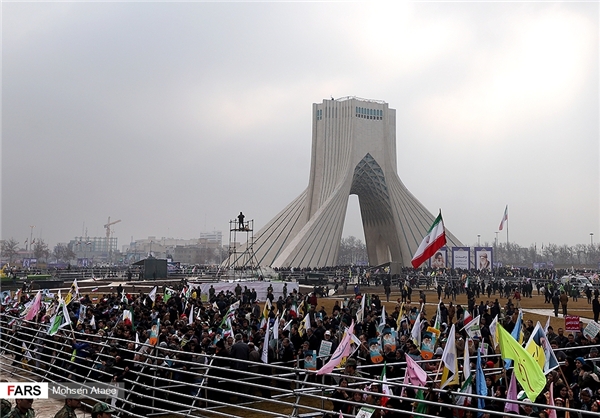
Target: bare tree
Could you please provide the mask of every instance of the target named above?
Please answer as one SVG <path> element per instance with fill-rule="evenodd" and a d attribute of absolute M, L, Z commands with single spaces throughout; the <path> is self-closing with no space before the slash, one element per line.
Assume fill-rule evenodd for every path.
<path fill-rule="evenodd" d="M 10 264 L 12 263 L 14 258 L 18 255 L 18 247 L 19 243 L 15 239 L 11 237 L 10 239 L 2 241 L 1 246 L 2 257 L 8 258 Z"/>
<path fill-rule="evenodd" d="M 54 247 L 52 255 L 58 261 L 63 261 L 68 262 L 75 258 L 76 256 L 72 249 L 69 248 L 63 244 L 58 244 Z"/>
<path fill-rule="evenodd" d="M 39 259 L 43 259 L 47 262 L 50 253 L 48 245 L 41 239 L 38 239 L 35 243 L 33 249 L 33 253 L 35 258 Z"/>
<path fill-rule="evenodd" d="M 353 236 L 341 239 L 340 248 L 338 256 L 338 265 L 347 265 L 360 263 L 368 261 L 368 257 L 365 243 Z"/>

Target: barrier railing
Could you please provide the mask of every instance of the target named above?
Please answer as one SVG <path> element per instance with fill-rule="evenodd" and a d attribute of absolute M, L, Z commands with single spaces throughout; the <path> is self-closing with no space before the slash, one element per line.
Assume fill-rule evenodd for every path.
<path fill-rule="evenodd" d="M 302 417 L 330 415 L 339 416 L 340 411 L 332 411 L 329 401 L 341 378 L 349 379 L 348 387 L 343 389 L 350 394 L 361 393 L 360 399 L 348 399 L 343 402 L 355 410 L 365 406 L 389 413 L 406 413 L 416 398 L 401 393 L 401 388 L 426 391 L 425 399 L 417 402 L 439 408 L 441 404 L 428 396 L 441 393 L 453 397 L 462 396 L 460 392 L 436 389 L 432 385 L 438 381 L 441 373 L 429 372 L 430 387 L 422 387 L 402 384 L 402 377 L 391 378 L 386 382 L 394 394 L 385 395 L 374 389 L 383 383 L 371 370 L 375 368 L 381 369 L 382 364 L 359 367 L 360 376 L 345 376 L 338 373 L 320 376 L 313 371 L 301 369 L 299 360 L 289 363 L 274 362 L 270 364 L 227 357 L 220 352 L 211 355 L 164 348 L 117 338 L 112 336 L 105 337 L 63 330 L 51 337 L 47 333 L 47 326 L 3 315 L 0 319 L 0 354 L 3 358 L 1 371 L 5 374 L 11 373 L 22 379 L 67 384 L 98 382 L 120 386 L 119 396 L 108 400 L 118 412 L 118 416 L 144 417 L 161 415 L 243 417 L 258 415 L 266 417 Z M 404 405 L 402 409 L 381 406 L 377 402 L 383 395 Z M 73 338 L 77 341 L 86 341 L 89 346 L 74 351 Z M 493 397 L 468 394 L 476 405 L 476 399 L 499 400 Z M 447 407 L 478 412 L 477 408 L 448 404 Z M 405 362 L 388 363 L 386 367 L 405 367 Z M 502 368 L 486 369 L 488 374 L 500 374 Z M 501 411 L 498 415 L 512 417 L 521 416 Z M 418 416 L 433 417 L 437 415 L 419 412 Z M 557 410 L 576 412 L 568 408 L 553 407 Z M 549 405 L 532 404 L 547 410 Z M 516 404 L 526 404 L 520 401 L 510 401 Z"/>

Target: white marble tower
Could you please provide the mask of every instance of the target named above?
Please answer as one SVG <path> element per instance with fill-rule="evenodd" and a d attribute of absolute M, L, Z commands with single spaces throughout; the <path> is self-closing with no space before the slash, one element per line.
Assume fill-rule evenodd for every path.
<path fill-rule="evenodd" d="M 253 249 L 259 265 L 277 267 L 320 267 L 337 265 L 338 255 L 349 195 L 354 194 L 358 195 L 370 266 L 392 261 L 409 267 L 412 256 L 435 218 L 406 188 L 397 174 L 395 110 L 382 101 L 348 97 L 336 100 L 325 100 L 321 103 L 313 105 L 313 129 L 310 177 L 308 187 L 293 201 L 256 234 Z M 447 230 L 448 247 L 463 245 Z"/>

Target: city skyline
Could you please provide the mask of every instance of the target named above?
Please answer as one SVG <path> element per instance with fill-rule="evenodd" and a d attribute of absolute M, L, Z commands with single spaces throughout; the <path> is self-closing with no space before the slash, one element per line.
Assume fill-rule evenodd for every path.
<path fill-rule="evenodd" d="M 1 239 L 43 238 L 50 247 L 80 235 L 103 237 L 108 217 L 122 220 L 113 229 L 120 245 L 149 236 L 190 238 L 205 230 L 222 230 L 226 243 L 228 224 L 241 211 L 260 229 L 307 186 L 306 174 L 310 168 L 312 103 L 349 96 L 383 100 L 397 111 L 397 171 L 405 186 L 434 214 L 441 209 L 446 226 L 465 244 L 494 242 L 505 206 L 509 204 L 509 239 L 523 246 L 552 242 L 558 245 L 588 244 L 600 237 L 599 90 L 598 3 L 406 3 L 383 7 L 351 3 L 3 3 L 2 211 Z M 364 240 L 356 196 L 351 196 L 343 234 Z M 505 229 L 497 239 L 506 243 Z"/>

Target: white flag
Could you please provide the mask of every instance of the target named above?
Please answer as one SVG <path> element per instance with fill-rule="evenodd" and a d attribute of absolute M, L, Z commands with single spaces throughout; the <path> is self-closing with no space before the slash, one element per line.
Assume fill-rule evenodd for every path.
<path fill-rule="evenodd" d="M 270 321 L 267 320 L 267 326 L 263 344 L 263 347 L 261 355 L 261 359 L 263 362 L 268 364 L 268 355 L 269 343 L 270 325 Z"/>
<path fill-rule="evenodd" d="M 155 286 L 152 290 L 148 295 L 148 296 L 152 301 L 154 303 L 156 298 L 157 286 Z"/>
<path fill-rule="evenodd" d="M 413 341 L 415 345 L 419 348 L 421 347 L 421 312 L 419 312 L 412 329 L 411 332 L 411 336 Z"/>

